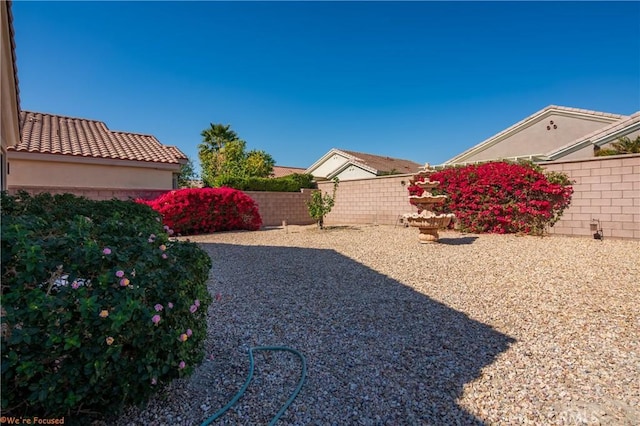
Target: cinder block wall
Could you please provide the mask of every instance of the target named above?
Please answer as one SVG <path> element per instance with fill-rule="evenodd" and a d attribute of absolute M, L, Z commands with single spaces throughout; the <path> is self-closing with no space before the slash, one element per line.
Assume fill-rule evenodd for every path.
<path fill-rule="evenodd" d="M 306 203 L 310 198 L 313 190 L 309 189 L 302 189 L 301 192 L 273 192 L 251 191 L 244 191 L 257 203 L 264 226 L 281 226 L 286 219 L 287 224 L 296 225 L 306 225 L 315 223 L 309 215 Z"/>
<path fill-rule="evenodd" d="M 403 214 L 418 211 L 415 207 L 409 204 L 407 186 L 412 175 L 394 175 L 346 181 L 340 181 L 336 195 L 336 201 L 332 210 L 325 219 L 325 224 L 329 225 L 344 224 L 381 224 L 394 225 L 398 221 L 398 217 Z M 333 188 L 333 182 L 320 182 L 317 187 L 324 192 L 332 193 Z"/>
<path fill-rule="evenodd" d="M 599 219 L 603 230 L 604 237 L 640 239 L 640 154 L 589 158 L 585 160 L 559 161 L 545 165 L 546 170 L 566 173 L 575 182 L 571 205 L 564 213 L 561 219 L 550 229 L 550 233 L 579 236 L 592 236 L 590 225 L 592 219 Z"/>

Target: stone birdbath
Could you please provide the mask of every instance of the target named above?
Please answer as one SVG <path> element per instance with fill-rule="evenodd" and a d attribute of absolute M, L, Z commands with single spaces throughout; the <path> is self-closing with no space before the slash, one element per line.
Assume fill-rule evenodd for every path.
<path fill-rule="evenodd" d="M 445 214 L 438 214 L 432 211 L 434 206 L 441 204 L 447 199 L 447 195 L 433 195 L 431 191 L 439 186 L 441 182 L 435 181 L 431 181 L 429 177 L 435 172 L 427 163 L 421 171 L 409 180 L 411 186 L 417 186 L 425 191 L 420 195 L 409 195 L 409 202 L 418 208 L 417 213 L 407 213 L 402 216 L 410 226 L 417 227 L 419 230 L 418 240 L 422 243 L 429 243 L 438 242 L 439 238 L 438 229 L 446 228 L 455 217 L 453 213 Z"/>

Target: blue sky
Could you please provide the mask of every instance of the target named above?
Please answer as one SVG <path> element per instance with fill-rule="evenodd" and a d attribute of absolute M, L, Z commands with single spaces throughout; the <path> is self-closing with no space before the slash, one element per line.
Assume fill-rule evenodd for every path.
<path fill-rule="evenodd" d="M 177 146 L 197 163 L 197 146 L 201 141 L 200 132 L 212 123 L 230 124 L 250 149 L 266 150 L 281 166 L 308 167 L 333 147 L 439 164 L 550 104 L 624 114 L 640 110 L 640 2 L 121 2 L 42 2 L 18 1 L 13 3 L 21 109 L 101 120 L 112 130 L 151 134 L 165 144 Z"/>

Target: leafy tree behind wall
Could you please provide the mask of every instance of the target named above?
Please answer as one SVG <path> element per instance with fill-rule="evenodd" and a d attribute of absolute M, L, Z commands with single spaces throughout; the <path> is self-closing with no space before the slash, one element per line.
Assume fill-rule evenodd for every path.
<path fill-rule="evenodd" d="M 205 186 L 218 186 L 216 181 L 229 177 L 267 177 L 272 174 L 275 161 L 266 151 L 253 150 L 246 152 L 246 142 L 238 137 L 235 131 L 231 130 L 230 125 L 214 124 L 210 122 L 210 127 L 200 132 L 203 140 L 199 147 L 199 157 L 202 168 L 202 179 Z"/>
<path fill-rule="evenodd" d="M 596 156 L 601 156 L 616 155 L 627 154 L 640 153 L 640 135 L 633 140 L 626 136 L 620 138 L 615 142 L 611 143 L 608 147 L 604 148 L 597 149 L 595 153 Z"/>
<path fill-rule="evenodd" d="M 188 188 L 192 186 L 192 181 L 198 177 L 195 171 L 193 163 L 190 157 L 187 162 L 181 166 L 180 171 L 178 177 L 178 188 Z"/>

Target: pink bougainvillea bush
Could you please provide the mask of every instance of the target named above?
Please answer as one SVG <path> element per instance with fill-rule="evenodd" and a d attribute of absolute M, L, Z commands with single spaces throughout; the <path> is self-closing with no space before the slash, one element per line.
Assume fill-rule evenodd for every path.
<path fill-rule="evenodd" d="M 567 176 L 557 173 L 545 173 L 537 166 L 527 163 L 493 162 L 449 168 L 433 173 L 430 177 L 431 181 L 440 181 L 440 186 L 432 191 L 433 195 L 444 194 L 448 196 L 447 201 L 433 211 L 455 213 L 457 222 L 461 230 L 470 232 L 509 233 L 521 233 L 535 235 L 542 235 L 546 228 L 556 223 L 570 203 L 573 189 Z M 410 195 L 419 195 L 424 191 L 415 184 L 408 188 Z"/>
<path fill-rule="evenodd" d="M 164 223 L 175 232 L 181 235 L 191 235 L 232 230 L 258 230 L 263 224 L 256 203 L 247 195 L 241 191 L 226 187 L 218 188 L 193 188 L 171 191 L 153 200 L 136 200 L 137 202 L 148 205 L 161 215 Z"/>

